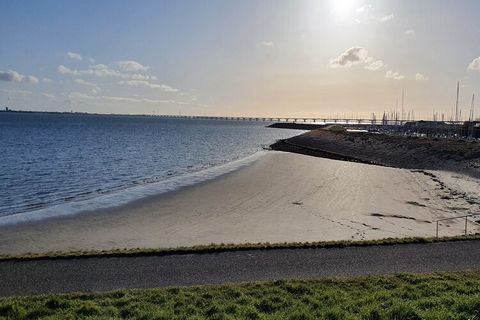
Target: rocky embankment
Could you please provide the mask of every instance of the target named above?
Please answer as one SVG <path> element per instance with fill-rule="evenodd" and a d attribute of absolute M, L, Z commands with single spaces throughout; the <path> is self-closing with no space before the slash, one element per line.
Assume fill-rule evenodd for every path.
<path fill-rule="evenodd" d="M 386 166 L 410 169 L 435 170 L 445 170 L 466 175 L 480 179 L 480 142 L 474 141 L 450 140 L 418 137 L 398 136 L 359 132 L 349 132 L 342 130 L 330 130 L 326 128 L 311 131 L 295 137 L 278 141 L 270 147 L 275 150 L 287 151 L 335 159 L 361 162 Z"/>

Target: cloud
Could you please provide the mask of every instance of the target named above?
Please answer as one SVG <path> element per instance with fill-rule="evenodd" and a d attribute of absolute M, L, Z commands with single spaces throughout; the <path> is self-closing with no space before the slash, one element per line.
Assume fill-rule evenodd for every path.
<path fill-rule="evenodd" d="M 362 13 L 369 12 L 373 11 L 373 7 L 371 5 L 367 4 L 363 6 L 356 9 L 358 10 L 355 10 L 359 13 Z"/>
<path fill-rule="evenodd" d="M 262 41 L 262 45 L 268 47 L 272 47 L 276 44 L 272 41 Z"/>
<path fill-rule="evenodd" d="M 411 29 L 409 29 L 405 31 L 404 34 L 408 36 L 412 36 L 416 34 L 415 30 Z"/>
<path fill-rule="evenodd" d="M 75 79 L 74 82 L 81 85 L 92 87 L 98 90 L 100 89 L 98 85 L 94 83 L 85 81 L 86 80 L 80 79 Z"/>
<path fill-rule="evenodd" d="M 78 72 L 73 72 L 75 71 L 68 68 L 63 65 L 59 65 L 57 68 L 57 72 L 60 74 L 64 75 L 67 74 L 71 74 L 78 75 L 80 74 L 74 74 Z"/>
<path fill-rule="evenodd" d="M 399 80 L 405 79 L 403 78 L 405 77 L 398 72 L 395 72 L 391 70 L 388 70 L 386 73 L 385 77 L 390 79 Z"/>
<path fill-rule="evenodd" d="M 139 74 L 131 74 L 133 75 L 129 75 L 129 78 L 133 80 L 151 80 L 155 81 L 159 79 L 155 76 Z"/>
<path fill-rule="evenodd" d="M 92 100 L 96 98 L 93 96 L 88 95 L 83 93 L 77 92 L 73 92 L 68 95 L 68 98 L 73 99 L 83 99 Z"/>
<path fill-rule="evenodd" d="M 178 101 L 169 99 L 159 99 L 137 98 L 128 97 L 112 96 L 102 96 L 101 98 L 104 100 L 110 101 L 121 102 L 142 103 L 157 104 L 162 104 L 166 103 L 180 105 L 189 105 L 205 107 L 208 105 L 204 104 L 201 104 L 193 102 Z"/>
<path fill-rule="evenodd" d="M 129 97 L 125 97 L 107 96 L 103 96 L 102 98 L 106 100 L 116 101 L 123 102 L 142 102 L 142 99 L 131 98 Z"/>
<path fill-rule="evenodd" d="M 39 81 L 37 77 L 30 75 L 26 76 L 19 73 L 13 70 L 9 70 L 7 71 L 0 71 L 0 81 L 13 82 L 25 82 L 33 84 L 37 84 Z"/>
<path fill-rule="evenodd" d="M 42 93 L 42 97 L 43 96 L 50 99 L 54 99 L 55 97 L 55 95 L 48 93 Z"/>
<path fill-rule="evenodd" d="M 0 79 L 1 81 L 12 82 L 19 82 L 23 80 L 24 76 L 15 71 L 11 70 L 7 70 L 9 71 L 0 71 Z"/>
<path fill-rule="evenodd" d="M 385 22 L 392 20 L 394 17 L 394 15 L 393 14 L 389 14 L 379 18 L 378 21 L 382 23 Z"/>
<path fill-rule="evenodd" d="M 477 57 L 479 58 L 475 58 L 468 66 L 467 69 L 469 70 L 480 71 L 480 57 Z"/>
<path fill-rule="evenodd" d="M 366 69 L 370 71 L 376 71 L 384 67 L 386 67 L 386 64 L 381 60 L 377 60 L 365 66 L 365 70 Z"/>
<path fill-rule="evenodd" d="M 28 75 L 30 76 L 26 76 L 25 78 L 25 81 L 32 84 L 37 84 L 39 83 L 39 79 L 34 76 Z"/>
<path fill-rule="evenodd" d="M 147 71 L 150 68 L 147 66 L 145 66 L 141 64 L 138 62 L 131 60 L 127 60 L 123 61 L 117 61 L 115 64 L 124 71 L 129 72 Z"/>
<path fill-rule="evenodd" d="M 356 20 L 355 18 L 356 23 L 361 24 L 362 24 L 384 23 L 393 19 L 394 19 L 394 13 L 380 16 L 376 15 L 375 10 L 372 6 L 367 4 L 356 9 Z M 341 1 L 343 0 L 339 0 L 337 1 Z"/>
<path fill-rule="evenodd" d="M 71 52 L 67 52 L 67 57 L 73 60 L 80 61 L 84 60 L 83 59 L 83 58 L 80 54 Z"/>
<path fill-rule="evenodd" d="M 125 97 L 111 96 L 102 96 L 102 99 L 113 101 L 126 102 L 135 102 L 154 103 L 171 103 L 175 104 L 177 102 L 174 100 L 164 99 L 158 100 L 158 99 L 138 98 Z"/>
<path fill-rule="evenodd" d="M 49 83 L 53 82 L 53 80 L 49 78 L 46 78 L 46 77 L 41 80 L 45 83 Z"/>
<path fill-rule="evenodd" d="M 429 79 L 428 77 L 420 73 L 416 73 L 415 78 L 416 80 L 421 81 L 425 81 Z"/>
<path fill-rule="evenodd" d="M 57 68 L 57 72 L 62 75 L 66 75 L 81 76 L 88 75 L 100 77 L 116 77 L 124 79 L 141 80 L 157 80 L 157 76 L 134 73 L 123 73 L 111 68 L 104 64 L 97 64 L 95 65 L 90 65 L 87 69 L 81 70 L 71 69 L 63 65 L 59 65 Z"/>
<path fill-rule="evenodd" d="M 95 70 L 99 70 L 108 69 L 108 66 L 104 64 L 97 64 L 95 65 L 91 65 L 90 64 L 89 69 Z"/>
<path fill-rule="evenodd" d="M 365 62 L 368 57 L 368 51 L 361 47 L 353 47 L 348 49 L 336 58 L 331 60 L 329 64 L 331 68 L 336 68 L 349 67 L 353 65 Z"/>
<path fill-rule="evenodd" d="M 77 76 L 87 75 L 91 75 L 101 77 L 113 76 L 114 77 L 122 77 L 123 75 L 119 72 L 103 64 L 99 64 L 97 65 L 93 65 L 88 67 L 88 69 L 82 70 L 71 69 L 60 64 L 57 68 L 57 73 L 64 75 L 68 75 L 66 74 Z M 126 74 L 125 77 L 129 77 Z"/>
<path fill-rule="evenodd" d="M 152 83 L 148 81 L 142 80 L 129 80 L 127 81 L 120 81 L 119 84 L 131 86 L 136 87 L 146 87 L 154 89 L 160 89 L 167 92 L 175 92 L 179 90 L 177 89 L 167 85 L 162 84 L 158 84 Z"/>

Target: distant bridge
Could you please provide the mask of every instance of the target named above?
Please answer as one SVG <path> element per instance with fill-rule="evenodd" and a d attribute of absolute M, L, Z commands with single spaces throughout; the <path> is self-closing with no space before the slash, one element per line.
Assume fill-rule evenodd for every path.
<path fill-rule="evenodd" d="M 296 123 L 301 122 L 306 123 L 333 124 L 369 125 L 402 125 L 408 121 L 406 120 L 386 120 L 378 119 L 356 118 L 344 118 L 314 117 L 245 117 L 231 116 L 233 117 L 225 116 L 200 116 L 178 115 L 155 115 L 155 117 L 174 119 L 187 119 L 210 120 L 218 120 L 241 121 L 252 121 L 275 122 L 279 122 Z"/>

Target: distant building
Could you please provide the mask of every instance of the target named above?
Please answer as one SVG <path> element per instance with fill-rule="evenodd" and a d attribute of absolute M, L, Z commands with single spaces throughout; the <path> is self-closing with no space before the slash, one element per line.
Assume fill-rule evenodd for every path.
<path fill-rule="evenodd" d="M 5 111 L 8 112 L 9 110 L 9 108 L 7 107 L 5 107 Z"/>

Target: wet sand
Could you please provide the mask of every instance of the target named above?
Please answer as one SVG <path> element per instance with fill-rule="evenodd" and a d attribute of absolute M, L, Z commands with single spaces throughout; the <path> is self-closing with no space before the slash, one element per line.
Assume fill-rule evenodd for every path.
<path fill-rule="evenodd" d="M 471 180 L 465 185 L 463 177 L 445 172 L 410 170 L 319 158 L 292 153 L 270 152 L 250 166 L 213 180 L 174 192 L 149 198 L 121 207 L 41 221 L 0 227 L 0 254 L 20 254 L 30 252 L 68 251 L 73 250 L 100 250 L 116 248 L 151 248 L 202 245 L 214 243 L 301 242 L 307 241 L 376 239 L 390 237 L 435 236 L 435 226 L 431 220 L 459 215 L 478 206 L 468 200 L 471 192 L 474 197 L 480 188 L 477 180 Z M 464 220 L 440 224 L 440 236 L 462 234 Z M 469 226 L 470 232 L 480 232 L 478 224 L 472 222 Z M 466 188 L 469 190 L 453 193 L 447 183 L 458 189 Z"/>

